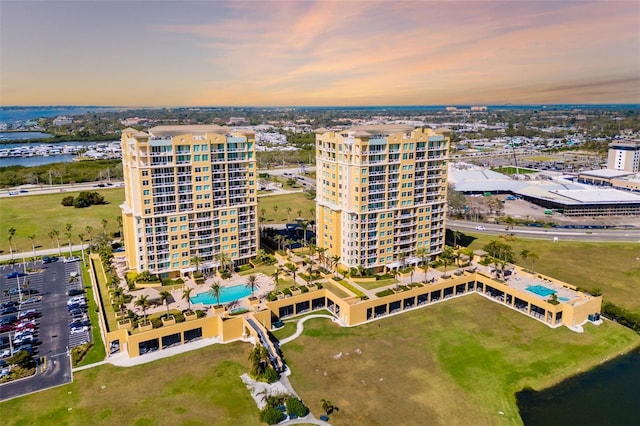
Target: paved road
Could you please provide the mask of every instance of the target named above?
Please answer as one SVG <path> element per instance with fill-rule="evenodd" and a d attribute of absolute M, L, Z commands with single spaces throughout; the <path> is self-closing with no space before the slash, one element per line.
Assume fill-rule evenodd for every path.
<path fill-rule="evenodd" d="M 560 240 L 596 242 L 640 242 L 640 230 L 636 229 L 631 230 L 617 229 L 570 229 L 536 228 L 517 226 L 506 232 L 504 225 L 486 224 L 479 224 L 487 228 L 483 230 L 477 230 L 478 223 L 473 222 L 461 221 L 447 220 L 447 228 L 464 232 L 478 233 L 494 235 L 504 234 L 507 232 L 523 238 L 553 240 L 555 236 Z"/>

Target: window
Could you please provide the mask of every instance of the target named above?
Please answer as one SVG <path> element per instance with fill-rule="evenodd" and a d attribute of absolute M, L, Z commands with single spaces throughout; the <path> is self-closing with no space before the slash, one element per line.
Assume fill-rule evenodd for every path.
<path fill-rule="evenodd" d="M 143 190 L 143 195 L 147 196 L 150 195 L 150 190 L 146 189 L 147 190 Z"/>

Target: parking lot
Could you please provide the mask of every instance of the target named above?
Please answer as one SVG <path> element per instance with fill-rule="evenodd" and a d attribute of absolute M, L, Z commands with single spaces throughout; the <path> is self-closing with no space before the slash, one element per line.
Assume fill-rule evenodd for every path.
<path fill-rule="evenodd" d="M 14 315 L 18 317 L 29 310 L 35 310 L 37 317 L 33 336 L 35 340 L 32 346 L 34 359 L 38 361 L 37 374 L 29 378 L 0 385 L 0 400 L 6 399 L 46 388 L 71 382 L 70 348 L 89 341 L 91 337 L 90 327 L 78 327 L 72 332 L 69 324 L 72 320 L 67 304 L 70 298 L 68 294 L 69 290 L 83 290 L 81 262 L 65 263 L 61 260 L 45 264 L 41 261 L 34 263 L 0 266 L 0 303 L 23 301 L 16 306 L 17 312 L 0 315 L 0 320 Z M 16 350 L 13 344 L 17 332 L 15 328 L 1 333 L 2 352 Z M 15 272 L 23 272 L 27 270 L 27 275 L 15 278 Z M 78 303 L 79 311 L 86 309 Z M 84 315 L 80 315 L 75 318 L 84 319 Z"/>

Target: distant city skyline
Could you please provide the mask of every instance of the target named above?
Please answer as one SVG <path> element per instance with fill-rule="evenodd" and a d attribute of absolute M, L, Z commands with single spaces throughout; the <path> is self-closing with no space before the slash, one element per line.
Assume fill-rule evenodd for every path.
<path fill-rule="evenodd" d="M 75 1 L 24 2 L 0 0 L 0 105 L 231 106 L 306 106 L 609 103 L 640 103 L 640 1 L 503 1 L 493 2 L 371 1 L 194 1 L 137 1 L 133 2 Z"/>

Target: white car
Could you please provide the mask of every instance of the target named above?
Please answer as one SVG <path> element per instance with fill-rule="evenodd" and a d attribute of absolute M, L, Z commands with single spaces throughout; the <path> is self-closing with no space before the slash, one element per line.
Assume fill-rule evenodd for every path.
<path fill-rule="evenodd" d="M 70 330 L 70 334 L 76 334 L 88 331 L 88 327 L 87 326 L 84 326 L 80 327 L 75 327 Z"/>
<path fill-rule="evenodd" d="M 477 230 L 486 230 L 486 228 L 484 226 L 480 225 L 479 225 L 474 228 Z"/>
<path fill-rule="evenodd" d="M 81 260 L 80 258 L 76 256 L 72 256 L 72 257 L 65 258 L 63 262 L 65 263 L 69 263 L 76 262 Z"/>
<path fill-rule="evenodd" d="M 1 352 L 0 353 L 0 358 L 6 358 L 11 356 L 11 352 L 10 349 L 6 349 Z"/>

